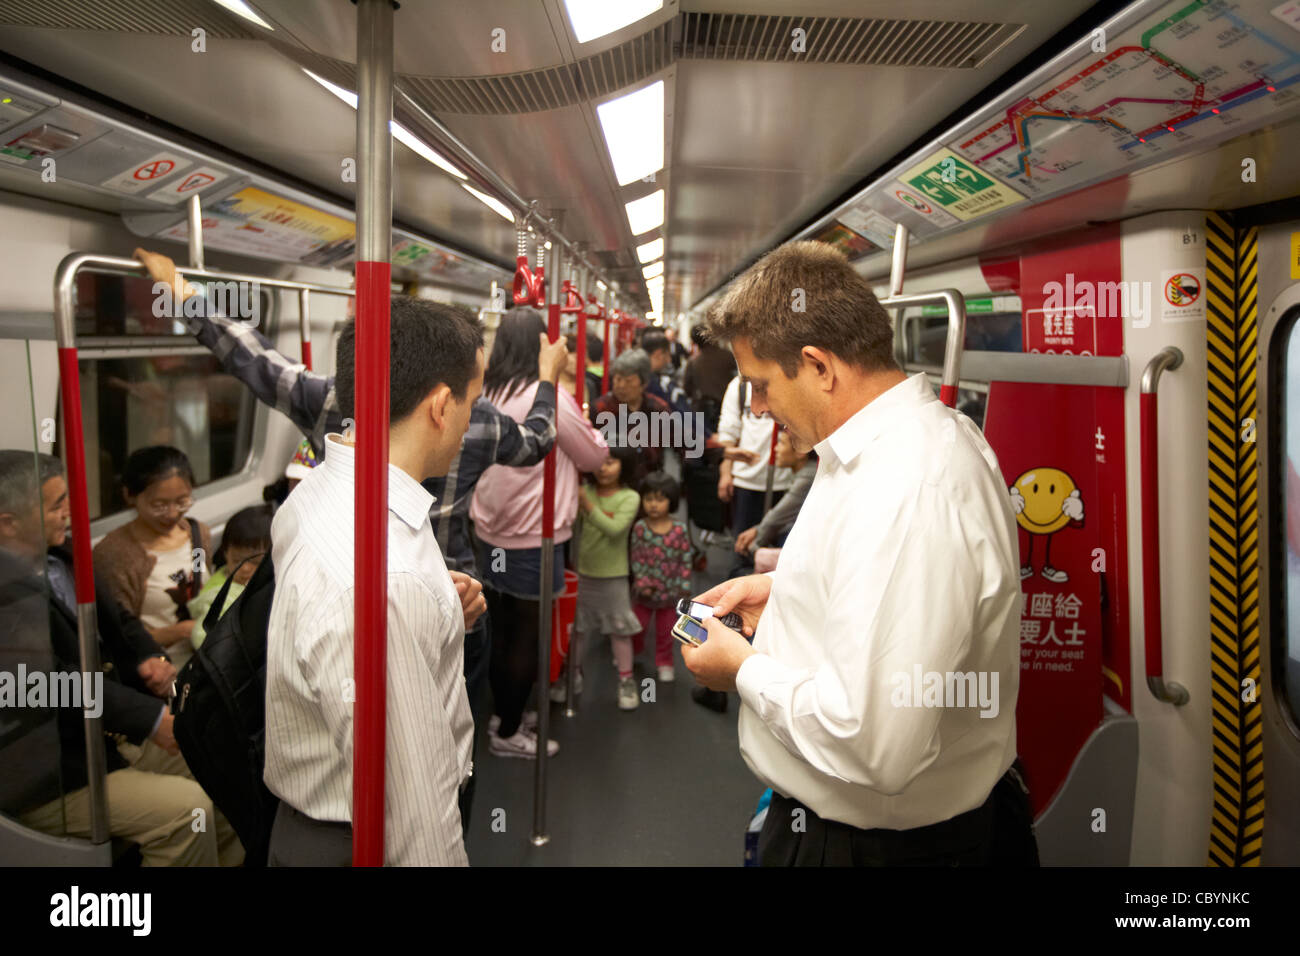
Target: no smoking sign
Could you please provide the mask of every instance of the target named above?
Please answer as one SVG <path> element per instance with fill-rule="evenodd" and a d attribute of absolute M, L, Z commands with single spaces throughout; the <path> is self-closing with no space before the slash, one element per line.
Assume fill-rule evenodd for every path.
<path fill-rule="evenodd" d="M 154 188 L 162 181 L 191 164 L 177 153 L 162 152 L 136 163 L 121 171 L 112 177 L 102 182 L 101 186 L 120 192 L 135 194 Z"/>

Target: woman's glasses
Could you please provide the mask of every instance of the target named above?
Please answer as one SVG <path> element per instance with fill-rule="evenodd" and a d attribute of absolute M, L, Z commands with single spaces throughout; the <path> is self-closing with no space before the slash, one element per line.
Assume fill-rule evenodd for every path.
<path fill-rule="evenodd" d="M 194 502 L 192 498 L 186 497 L 173 502 L 154 502 L 147 505 L 146 510 L 151 514 L 158 517 L 164 517 L 174 512 L 182 516 L 193 506 Z"/>

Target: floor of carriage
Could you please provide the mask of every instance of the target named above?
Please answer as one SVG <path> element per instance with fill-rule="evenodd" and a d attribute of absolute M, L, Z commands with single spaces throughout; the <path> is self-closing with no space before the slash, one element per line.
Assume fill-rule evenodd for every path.
<path fill-rule="evenodd" d="M 720 715 L 693 702 L 689 693 L 695 684 L 674 645 L 676 680 L 670 684 L 654 680 L 654 699 L 627 713 L 616 708 L 616 674 L 608 641 L 592 642 L 579 649 L 585 682 L 575 717 L 564 717 L 565 705 L 552 703 L 550 737 L 561 745 L 558 754 L 547 762 L 548 781 L 544 832 L 550 840 L 540 847 L 533 844 L 535 763 L 528 760 L 494 757 L 487 752 L 486 728 L 480 727 L 475 765 L 476 789 L 466 847 L 472 866 L 646 865 L 742 865 L 744 833 L 763 788 L 743 762 L 737 744 L 738 697 L 730 694 L 727 712 Z M 696 573 L 696 594 L 722 579 L 735 557 L 727 549 L 709 547 L 709 571 Z M 637 682 L 657 678 L 651 641 L 635 664 Z"/>

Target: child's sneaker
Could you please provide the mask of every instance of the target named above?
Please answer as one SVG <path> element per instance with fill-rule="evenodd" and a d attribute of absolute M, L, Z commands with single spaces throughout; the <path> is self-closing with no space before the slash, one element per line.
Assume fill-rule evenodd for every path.
<path fill-rule="evenodd" d="M 488 736 L 490 752 L 495 756 L 531 759 L 536 759 L 537 753 L 538 738 L 521 730 L 508 738 L 502 738 L 490 731 Z M 559 746 L 556 741 L 550 740 L 547 744 L 548 757 L 553 756 L 558 752 Z"/>
<path fill-rule="evenodd" d="M 519 729 L 535 737 L 539 718 L 537 711 L 526 711 L 522 714 Z M 494 734 L 498 732 L 500 724 L 500 717 L 494 714 L 490 717 L 489 724 L 489 733 Z"/>
<path fill-rule="evenodd" d="M 634 678 L 629 677 L 620 680 L 618 688 L 618 705 L 621 710 L 632 710 L 637 708 L 639 704 L 639 696 Z"/>
<path fill-rule="evenodd" d="M 675 673 L 673 665 L 660 665 L 657 669 L 658 681 L 665 683 L 672 683 L 675 679 Z"/>

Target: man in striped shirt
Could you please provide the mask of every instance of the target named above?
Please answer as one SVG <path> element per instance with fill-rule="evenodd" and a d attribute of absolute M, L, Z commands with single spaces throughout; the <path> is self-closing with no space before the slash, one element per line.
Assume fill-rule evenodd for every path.
<path fill-rule="evenodd" d="M 433 499 L 430 516 L 437 542 L 448 568 L 478 579 L 469 533 L 468 509 L 478 480 L 492 464 L 527 468 L 543 460 L 556 440 L 555 385 L 568 357 L 563 339 L 553 344 L 543 344 L 539 358 L 539 388 L 524 423 L 518 423 L 481 397 L 473 403 L 469 425 L 459 452 L 445 473 L 422 482 Z M 183 319 L 192 335 L 215 355 L 225 371 L 246 386 L 258 400 L 287 416 L 307 436 L 318 456 L 324 454 L 326 431 L 345 431 L 334 377 L 315 373 L 281 353 L 251 323 L 221 315 L 205 297 L 200 309 L 187 308 Z M 486 614 L 466 633 L 464 663 L 470 701 L 477 721 L 484 705 L 490 655 L 490 635 Z M 137 248 L 135 254 L 155 281 L 175 290 L 175 300 L 181 302 L 201 292 L 193 285 L 182 280 L 169 257 Z M 463 796 L 463 815 L 467 824 L 474 789 L 472 781 Z"/>
<path fill-rule="evenodd" d="M 395 295 L 391 308 L 390 412 L 388 481 L 386 774 L 384 862 L 391 865 L 466 865 L 458 792 L 470 774 L 473 725 L 462 673 L 463 635 L 486 607 L 476 581 L 460 595 L 440 552 L 428 517 L 436 501 L 420 482 L 445 474 L 459 452 L 483 378 L 482 328 L 458 309 Z M 347 436 L 328 434 L 324 461 L 297 487 L 273 520 L 272 551 L 277 580 L 268 630 L 265 781 L 282 801 L 271 836 L 271 865 L 345 865 L 351 858 L 353 722 L 355 446 Z M 341 412 L 349 418 L 355 407 L 355 324 L 346 326 L 338 343 L 335 387 Z"/>

